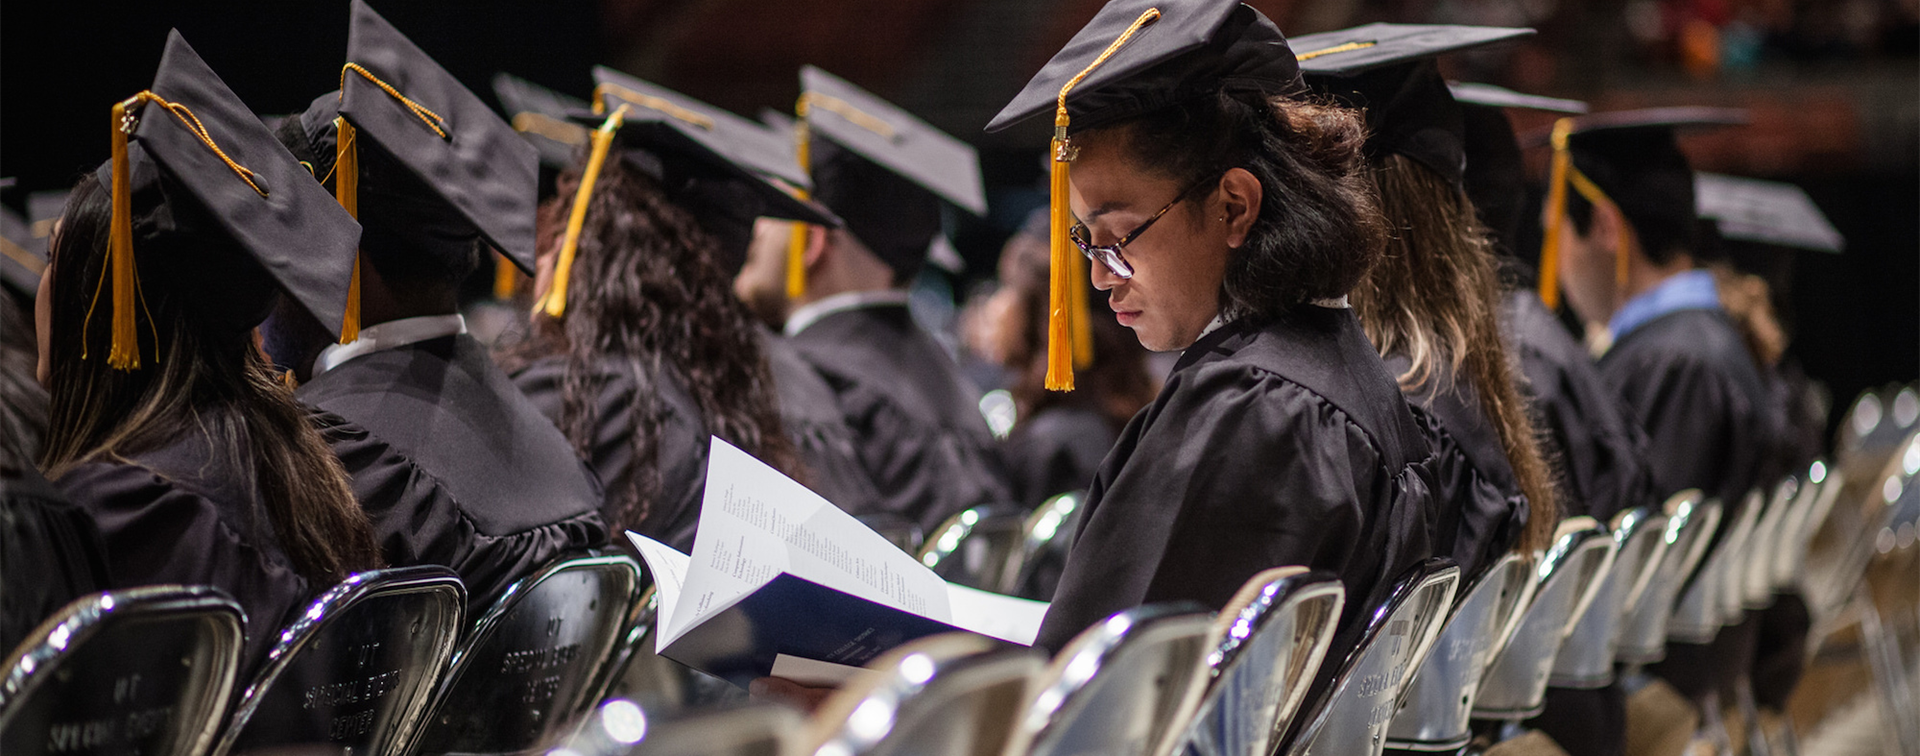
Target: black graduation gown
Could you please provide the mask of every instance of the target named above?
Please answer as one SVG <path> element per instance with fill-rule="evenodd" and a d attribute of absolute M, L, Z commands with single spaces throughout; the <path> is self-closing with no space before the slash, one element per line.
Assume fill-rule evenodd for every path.
<path fill-rule="evenodd" d="M 963 378 L 947 353 L 914 323 L 907 307 L 900 303 L 854 308 L 826 315 L 789 339 L 797 350 L 826 380 L 835 393 L 841 413 L 858 438 L 862 462 L 879 491 L 885 509 L 919 524 L 929 532 L 946 518 L 969 507 L 1015 502 L 1000 450 L 978 409 L 979 392 Z"/>
<path fill-rule="evenodd" d="M 1453 557 L 1465 578 L 1476 575 L 1480 567 L 1490 564 L 1515 546 L 1526 528 L 1530 511 L 1497 432 L 1484 417 L 1475 389 L 1462 375 L 1434 376 L 1416 389 L 1401 389 L 1427 434 L 1434 457 L 1435 480 L 1431 518 L 1433 553 Z M 1390 375 L 1404 375 L 1412 361 L 1398 353 L 1384 360 Z"/>
<path fill-rule="evenodd" d="M 278 540 L 252 472 L 236 456 L 247 441 L 215 434 L 213 430 L 193 430 L 156 449 L 131 455 L 130 462 L 98 461 L 74 467 L 54 482 L 68 499 L 91 515 L 103 539 L 111 587 L 119 589 L 158 584 L 211 585 L 233 597 L 246 613 L 242 674 L 264 659 L 280 631 L 324 586 L 312 586 L 296 572 Z"/>
<path fill-rule="evenodd" d="M 110 577 L 100 533 L 88 513 L 72 504 L 29 465 L 18 470 L 0 469 L 0 655 L 11 651 L 45 619 L 79 597 L 107 589 Z"/>
<path fill-rule="evenodd" d="M 1505 299 L 1501 325 L 1525 378 L 1523 388 L 1536 420 L 1553 444 L 1545 450 L 1555 475 L 1564 515 L 1588 514 L 1606 524 L 1618 511 L 1638 506 L 1658 504 L 1646 451 L 1646 437 L 1614 389 L 1606 383 L 1584 347 L 1565 329 L 1532 291 L 1513 291 Z"/>
<path fill-rule="evenodd" d="M 806 482 L 811 489 L 843 510 L 856 515 L 884 511 L 878 490 L 862 465 L 856 436 L 839 411 L 833 390 L 789 341 L 762 326 L 760 330 L 761 343 L 776 389 L 782 425 L 807 469 Z"/>
<path fill-rule="evenodd" d="M 1433 553 L 1429 544 L 1432 460 L 1427 443 L 1395 384 L 1351 310 L 1302 306 L 1285 321 L 1261 326 L 1235 322 L 1206 335 L 1185 352 L 1157 398 L 1128 424 L 1090 486 L 1080 531 L 1035 644 L 1056 652 L 1082 630 L 1120 611 L 1150 603 L 1189 600 L 1217 609 L 1260 569 L 1302 564 L 1339 575 L 1349 592 L 1340 628 L 1314 687 L 1322 688 L 1354 645 L 1365 614 L 1384 597 L 1392 581 Z"/>
<path fill-rule="evenodd" d="M 1029 417 L 1021 418 L 1005 441 L 1005 455 L 1020 503 L 1029 509 L 1037 507 L 1050 497 L 1063 493 L 1085 491 L 1119 435 L 1107 417 L 1092 409 L 1068 403 L 1059 403 L 1042 409 Z"/>
<path fill-rule="evenodd" d="M 605 544 L 609 533 L 599 514 L 601 488 L 558 432 L 493 363 L 480 343 L 463 333 L 362 355 L 317 375 L 298 389 L 297 398 L 314 410 L 313 420 L 351 475 L 355 494 L 370 517 L 387 562 L 395 566 L 430 564 L 448 566 L 460 575 L 467 588 L 469 615 L 477 617 L 514 582 L 565 552 Z"/>
<path fill-rule="evenodd" d="M 590 379 L 600 387 L 594 401 L 596 420 L 586 460 L 604 483 L 608 495 L 604 515 L 614 528 L 632 530 L 690 553 L 703 497 L 710 434 L 701 411 L 675 370 L 667 366 L 650 367 L 634 361 L 605 358 L 590 366 Z M 633 440 L 640 418 L 650 405 L 658 415 L 658 436 L 653 439 L 658 487 L 643 519 L 626 523 L 612 508 L 636 471 Z M 516 372 L 512 378 L 541 414 L 554 424 L 562 422 L 567 357 L 555 354 L 533 362 Z"/>

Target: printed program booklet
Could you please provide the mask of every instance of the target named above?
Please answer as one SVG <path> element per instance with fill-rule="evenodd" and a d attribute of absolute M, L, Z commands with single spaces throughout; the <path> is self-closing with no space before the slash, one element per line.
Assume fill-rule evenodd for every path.
<path fill-rule="evenodd" d="M 1030 646 L 1048 605 L 947 583 L 909 554 L 817 494 L 717 437 L 711 439 L 705 492 L 692 556 L 630 531 L 626 534 L 642 556 L 657 586 L 656 653 L 739 685 L 757 677 L 780 676 L 811 684 L 838 684 L 874 657 L 909 640 L 958 629 Z"/>

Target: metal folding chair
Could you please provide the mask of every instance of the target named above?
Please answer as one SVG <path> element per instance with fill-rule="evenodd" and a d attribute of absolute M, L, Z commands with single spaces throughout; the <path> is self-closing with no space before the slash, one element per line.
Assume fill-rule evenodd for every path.
<path fill-rule="evenodd" d="M 1764 496 L 1758 491 L 1749 493 L 1740 511 L 1718 543 L 1713 545 L 1704 562 L 1683 591 L 1669 623 L 1667 636 L 1670 641 L 1694 644 L 1710 643 L 1724 626 L 1738 622 L 1743 609 L 1744 591 L 1740 569 L 1749 537 L 1764 506 Z"/>
<path fill-rule="evenodd" d="M 1761 516 L 1749 541 L 1749 547 L 1743 563 L 1743 586 L 1744 608 L 1751 610 L 1763 609 L 1771 605 L 1774 597 L 1773 574 L 1776 563 L 1786 561 L 1785 528 L 1803 486 L 1798 475 L 1789 474 L 1776 484 L 1765 511 Z"/>
<path fill-rule="evenodd" d="M 855 679 L 834 692 L 812 717 L 808 744 L 815 753 L 861 756 L 998 756 L 1006 747 L 1033 684 L 1045 666 L 1043 655 L 1031 649 L 1014 647 L 974 634 L 951 633 L 914 640 L 889 652 L 868 665 L 873 673 Z"/>
<path fill-rule="evenodd" d="M 1183 736 L 1170 753 L 1192 756 L 1269 756 L 1288 727 L 1328 651 L 1345 602 L 1345 589 L 1336 576 L 1294 566 L 1266 570 L 1252 578 L 1216 617 L 1209 634 L 1210 651 L 1204 660 L 1211 680 Z"/>
<path fill-rule="evenodd" d="M 1719 501 L 1703 501 L 1699 490 L 1690 489 L 1673 495 L 1662 505 L 1667 521 L 1662 534 L 1668 548 L 1652 570 L 1644 587 L 1635 595 L 1630 594 L 1624 604 L 1626 613 L 1615 657 L 1615 661 L 1638 667 L 1664 659 L 1667 634 L 1677 596 L 1687 577 L 1704 557 L 1711 537 L 1718 525 L 1721 514 Z"/>
<path fill-rule="evenodd" d="M 1378 756 L 1385 747 L 1385 736 L 1406 685 L 1435 645 L 1459 584 L 1459 569 L 1450 558 L 1427 559 L 1398 581 L 1384 602 L 1374 610 L 1355 650 L 1343 662 L 1326 695 L 1283 748 L 1288 756 L 1319 754 Z"/>
<path fill-rule="evenodd" d="M 1544 706 L 1544 695 L 1558 650 L 1606 576 L 1614 554 L 1615 542 L 1592 517 L 1578 516 L 1561 522 L 1537 569 L 1534 596 L 1509 639 L 1487 673 L 1473 702 L 1472 718 L 1513 722 L 1537 716 Z"/>
<path fill-rule="evenodd" d="M 357 573 L 322 595 L 278 638 L 262 671 L 242 694 L 213 752 L 214 756 L 274 753 L 303 750 L 338 750 L 370 756 L 399 756 L 411 741 L 451 657 L 464 623 L 465 590 L 457 576 L 445 567 L 419 566 Z"/>
<path fill-rule="evenodd" d="M 511 586 L 480 620 L 454 656 L 430 715 L 410 751 L 416 754 L 524 753 L 565 742 L 576 724 L 598 700 L 608 667 L 620 643 L 626 640 L 640 592 L 641 568 L 630 556 L 618 555 L 561 558 Z"/>
<path fill-rule="evenodd" d="M 1027 516 L 1025 524 L 1024 554 L 1015 594 L 1024 598 L 1046 601 L 1051 600 L 1075 538 L 1084 512 L 1082 492 L 1070 492 L 1053 496 Z"/>
<path fill-rule="evenodd" d="M 240 606 L 214 587 L 162 585 L 99 593 L 76 600 L 41 624 L 6 662 L 0 686 L 0 751 L 11 756 L 36 756 L 44 754 L 141 754 L 145 756 L 200 756 L 212 745 L 232 694 L 243 641 L 244 616 Z"/>
<path fill-rule="evenodd" d="M 1109 756 L 1144 756 L 1158 752 L 1189 716 L 1206 681 L 1198 671 L 1208 650 L 1205 643 L 1212 622 L 1208 611 L 1195 603 L 1184 602 L 1137 607 L 1117 614 L 1081 633 L 1054 658 L 1035 683 L 1035 692 L 1017 726 L 1007 752 L 1011 756 L 1068 756 L 1097 753 Z"/>
<path fill-rule="evenodd" d="M 1549 679 L 1549 686 L 1579 689 L 1595 689 L 1607 686 L 1614 678 L 1614 663 L 1625 618 L 1624 608 L 1645 589 L 1654 568 L 1662 561 L 1668 548 L 1665 530 L 1668 517 L 1647 506 L 1619 512 L 1613 519 L 1609 531 L 1615 545 L 1615 557 L 1595 596 L 1562 643 L 1555 657 Z"/>
<path fill-rule="evenodd" d="M 1536 555 L 1510 553 L 1483 569 L 1455 606 L 1433 649 L 1414 673 L 1386 735 L 1386 748 L 1422 751 L 1458 751 L 1471 740 L 1470 707 L 1495 655 L 1506 645 L 1533 593 Z"/>
<path fill-rule="evenodd" d="M 805 748 L 804 719 L 791 708 L 770 704 L 755 704 L 691 710 L 655 710 L 625 699 L 612 699 L 602 702 L 565 745 L 548 753 L 578 756 L 802 756 L 811 752 Z"/>
<path fill-rule="evenodd" d="M 921 562 L 948 582 L 1007 595 L 1015 592 L 1024 559 L 1026 513 L 1009 507 L 981 506 L 956 513 L 933 531 L 922 546 L 918 556 Z"/>

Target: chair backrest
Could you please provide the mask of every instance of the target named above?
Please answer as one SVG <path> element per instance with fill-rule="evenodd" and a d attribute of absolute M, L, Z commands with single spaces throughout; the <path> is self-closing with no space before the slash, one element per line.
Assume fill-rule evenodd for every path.
<path fill-rule="evenodd" d="M 1615 544 L 1615 556 L 1593 599 L 1556 652 L 1549 680 L 1551 687 L 1594 689 L 1605 687 L 1613 680 L 1614 662 L 1624 624 L 1627 601 L 1637 588 L 1643 591 L 1652 570 L 1661 562 L 1668 548 L 1665 529 L 1668 517 L 1648 506 L 1619 512 L 1613 519 L 1609 532 Z"/>
<path fill-rule="evenodd" d="M 1806 559 L 1806 551 L 1814 529 L 1824 517 L 1824 511 L 1829 510 L 1844 484 L 1843 476 L 1831 470 L 1824 460 L 1815 460 L 1803 475 L 1804 482 L 1782 525 L 1782 534 L 1780 539 L 1781 557 L 1773 562 L 1772 578 L 1775 591 L 1796 591 L 1800 589 L 1800 582 Z"/>
<path fill-rule="evenodd" d="M 1192 690 L 1206 682 L 1199 673 L 1212 618 L 1204 607 L 1188 602 L 1142 606 L 1123 611 L 1086 630 L 1066 645 L 1042 673 L 1006 752 L 1011 756 L 1065 756 L 1096 753 L 1112 756 L 1136 756 L 1153 752 L 1182 724 L 1182 708 L 1193 704 Z"/>
<path fill-rule="evenodd" d="M 1739 612 L 1743 602 L 1743 586 L 1738 573 L 1745 546 L 1760 512 L 1764 507 L 1762 495 L 1756 490 L 1748 495 L 1740 511 L 1717 543 L 1713 543 L 1702 564 L 1682 590 L 1667 629 L 1667 640 L 1693 644 L 1709 643 L 1723 626 Z"/>
<path fill-rule="evenodd" d="M 634 606 L 640 595 L 640 567 L 630 556 L 616 555 L 561 558 L 512 585 L 479 621 L 458 650 L 412 751 L 419 754 L 472 753 L 516 753 L 548 747 L 565 739 L 587 709 L 596 703 L 605 668 L 628 632 Z"/>
<path fill-rule="evenodd" d="M 1747 609 L 1763 609 L 1772 602 L 1773 592 L 1772 570 L 1776 562 L 1785 561 L 1783 528 L 1798 497 L 1802 484 L 1798 476 L 1789 474 L 1777 483 L 1768 499 L 1767 507 L 1757 522 L 1742 561 L 1743 606 Z"/>
<path fill-rule="evenodd" d="M 1664 656 L 1668 626 L 1672 617 L 1676 598 L 1686 578 L 1703 558 L 1710 539 L 1720 520 L 1721 507 L 1718 501 L 1704 501 L 1699 490 L 1690 489 L 1674 494 L 1663 507 L 1668 518 L 1663 534 L 1668 547 L 1640 594 L 1626 601 L 1626 615 L 1615 658 L 1618 662 L 1643 665 L 1661 660 Z"/>
<path fill-rule="evenodd" d="M 1432 558 L 1421 563 L 1394 585 L 1386 600 L 1369 615 L 1370 619 L 1356 647 L 1337 672 L 1327 694 L 1283 748 L 1289 756 L 1354 754 L 1378 756 L 1385 746 L 1385 735 L 1407 682 L 1433 648 L 1461 580 L 1458 566 L 1449 558 Z"/>
<path fill-rule="evenodd" d="M 1021 572 L 1026 541 L 1025 512 L 1003 506 L 979 506 L 952 515 L 929 535 L 918 555 L 921 562 L 948 582 L 993 592 L 1014 593 Z"/>
<path fill-rule="evenodd" d="M 212 756 L 270 753 L 311 749 L 380 756 L 402 754 L 426 712 L 464 626 L 465 589 L 455 574 L 442 566 L 418 566 L 358 573 L 323 594 L 280 635 L 260 673 L 239 698 Z"/>
<path fill-rule="evenodd" d="M 1590 603 L 1610 564 L 1616 546 L 1606 530 L 1590 517 L 1581 516 L 1565 519 L 1559 526 L 1554 540 L 1540 560 L 1535 575 L 1537 586 L 1531 601 L 1512 634 L 1486 674 L 1473 703 L 1473 718 L 1515 721 L 1539 715 L 1556 653 L 1582 610 Z"/>
<path fill-rule="evenodd" d="M 7 660 L 0 686 L 0 752 L 12 756 L 47 754 L 141 754 L 145 756 L 199 756 L 211 746 L 233 691 L 243 640 L 243 612 L 228 596 L 210 587 L 152 586 L 95 594 L 75 600 L 40 625 Z"/>
<path fill-rule="evenodd" d="M 1455 604 L 1434 648 L 1412 677 L 1386 735 L 1388 748 L 1427 751 L 1456 751 L 1471 739 L 1470 720 L 1471 704 L 1496 653 L 1506 644 L 1537 584 L 1534 579 L 1536 555 L 1511 552 L 1485 568 Z"/>
<path fill-rule="evenodd" d="M 1069 492 L 1050 497 L 1026 518 L 1024 555 L 1015 596 L 1045 601 L 1051 600 L 1073 543 L 1077 535 L 1084 510 L 1082 492 Z"/>
<path fill-rule="evenodd" d="M 1248 582 L 1216 617 L 1209 636 L 1208 673 L 1211 680 L 1186 730 L 1170 753 L 1197 756 L 1268 756 L 1291 721 L 1328 651 L 1345 602 L 1345 588 L 1336 576 L 1295 566 L 1265 570 Z"/>
<path fill-rule="evenodd" d="M 1872 475 L 1884 467 L 1886 457 L 1895 451 L 1907 435 L 1920 426 L 1920 395 L 1914 386 L 1867 389 L 1854 402 L 1841 426 L 1841 432 L 1836 440 L 1837 466 L 1852 473 Z"/>
<path fill-rule="evenodd" d="M 770 704 L 753 704 L 727 707 L 652 709 L 623 698 L 605 700 L 583 722 L 577 733 L 562 747 L 548 752 L 578 756 L 804 756 L 804 719 L 791 708 Z"/>
<path fill-rule="evenodd" d="M 876 673 L 860 677 L 834 692 L 810 720 L 808 745 L 815 753 L 848 756 L 1000 756 L 1026 703 L 1029 689 L 1046 665 L 1043 655 L 1031 649 L 1014 647 L 973 634 L 952 633 L 915 640 L 888 652 L 868 666 Z"/>

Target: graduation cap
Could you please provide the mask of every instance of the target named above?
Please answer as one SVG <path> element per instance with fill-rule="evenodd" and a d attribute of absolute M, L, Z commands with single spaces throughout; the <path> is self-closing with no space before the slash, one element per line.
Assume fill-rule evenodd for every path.
<path fill-rule="evenodd" d="M 591 113 L 575 113 L 574 118 L 599 124 L 590 136 L 591 148 L 576 195 L 550 288 L 536 309 L 556 318 L 564 314 L 572 262 L 594 183 L 615 139 L 623 145 L 621 158 L 657 180 L 671 199 L 689 210 L 704 229 L 718 239 L 724 259 L 717 261 L 724 269 L 736 269 L 744 263 L 753 223 L 759 217 L 777 217 L 830 226 L 840 226 L 840 220 L 829 211 L 801 200 L 793 194 L 810 184 L 795 160 L 793 145 L 788 139 L 759 124 L 684 95 L 602 66 L 594 70 L 596 85 Z"/>
<path fill-rule="evenodd" d="M 1510 258 L 1516 255 L 1511 246 L 1526 221 L 1527 181 L 1522 150 L 1505 111 L 1509 108 L 1529 109 L 1568 114 L 1585 114 L 1589 107 L 1582 101 L 1527 94 L 1489 84 L 1449 82 L 1449 89 L 1461 106 L 1466 160 L 1463 186 L 1483 224 L 1491 231 L 1496 250 Z"/>
<path fill-rule="evenodd" d="M 1365 150 L 1375 162 L 1391 154 L 1401 154 L 1430 169 L 1456 187 L 1463 186 L 1466 160 L 1464 115 L 1437 67 L 1437 56 L 1531 36 L 1532 29 L 1495 27 L 1374 23 L 1348 29 L 1297 37 L 1292 42 L 1308 85 L 1364 112 L 1369 132 Z"/>
<path fill-rule="evenodd" d="M 0 284 L 14 291 L 23 301 L 30 302 L 36 298 L 39 283 L 47 264 L 44 238 L 35 239 L 29 222 L 10 208 L 0 207 Z"/>
<path fill-rule="evenodd" d="M 1540 258 L 1539 295 L 1549 308 L 1558 307 L 1558 247 L 1569 188 L 1596 206 L 1613 207 L 1629 218 L 1664 220 L 1677 227 L 1692 228 L 1695 218 L 1694 174 L 1675 137 L 1679 129 L 1745 124 L 1745 110 L 1707 107 L 1666 107 L 1601 113 L 1559 119 L 1544 140 L 1552 147 L 1546 208 L 1547 225 Z M 1616 284 L 1625 286 L 1631 237 L 1622 233 L 1616 252 Z"/>
<path fill-rule="evenodd" d="M 1695 175 L 1696 212 L 1699 217 L 1714 221 L 1721 236 L 1727 239 L 1833 253 L 1844 250 L 1845 240 L 1803 189 L 1792 184 L 1697 171 Z"/>
<path fill-rule="evenodd" d="M 797 162 L 815 182 L 812 197 L 844 219 L 845 227 L 893 271 L 896 281 L 911 278 L 926 261 L 930 242 L 940 230 L 942 201 L 981 216 L 987 208 L 976 150 L 895 105 L 818 68 L 806 65 L 800 72 L 802 93 L 795 105 Z M 796 227 L 790 248 L 788 293 L 795 298 L 804 292 L 804 227 Z"/>
<path fill-rule="evenodd" d="M 1112 124 L 1212 93 L 1246 92 L 1269 96 L 1294 96 L 1305 92 L 1297 61 L 1285 37 L 1271 21 L 1250 6 L 1216 0 L 1111 0 L 1081 29 L 985 127 L 993 133 L 1051 111 L 1055 126 L 1050 149 L 1050 305 L 1047 389 L 1073 390 L 1073 365 L 1086 355 L 1086 315 L 1070 279 L 1085 263 L 1068 241 L 1068 136 L 1075 131 Z"/>
<path fill-rule="evenodd" d="M 331 331 L 341 328 L 349 278 L 360 229 L 179 35 L 172 31 L 152 87 L 112 106 L 112 158 L 97 172 L 112 194 L 113 208 L 107 268 L 111 342 L 107 358 L 111 367 L 127 371 L 141 366 L 136 325 L 141 277 L 175 291 L 212 325 L 242 332 L 263 320 L 282 289 Z"/>
<path fill-rule="evenodd" d="M 333 178 L 336 197 L 366 228 L 363 248 L 397 256 L 422 257 L 448 271 L 463 272 L 477 239 L 490 245 L 527 274 L 534 273 L 538 153 L 481 100 L 361 0 L 352 1 L 347 61 L 341 71 L 341 90 L 318 97 L 297 121 L 292 119 L 279 132 L 298 157 L 313 166 L 320 181 Z M 357 338 L 357 267 L 353 298 L 343 342 Z"/>
<path fill-rule="evenodd" d="M 575 149 L 588 143 L 589 129 L 569 120 L 569 115 L 590 109 L 587 101 L 557 92 L 512 75 L 503 72 L 496 74 L 492 82 L 493 89 L 513 128 L 534 147 L 542 164 L 550 168 L 563 169 L 572 163 Z"/>

